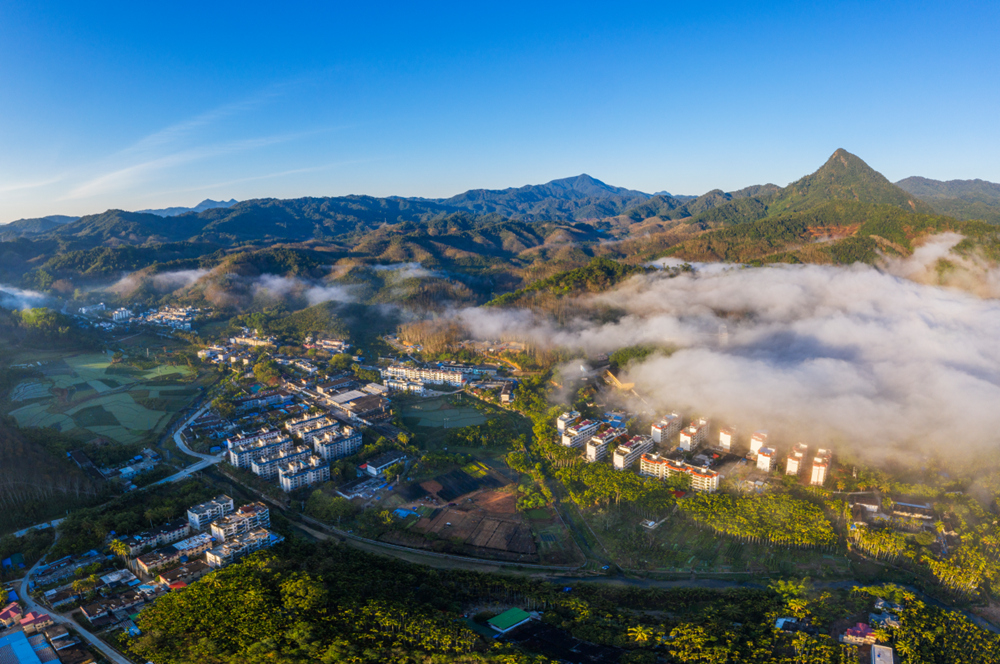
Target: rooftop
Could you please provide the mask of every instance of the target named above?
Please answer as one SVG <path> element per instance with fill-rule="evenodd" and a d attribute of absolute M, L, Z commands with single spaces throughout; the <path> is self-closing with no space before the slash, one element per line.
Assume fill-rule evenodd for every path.
<path fill-rule="evenodd" d="M 488 624 L 499 631 L 504 631 L 530 618 L 530 614 L 519 608 L 512 608 L 488 620 Z"/>

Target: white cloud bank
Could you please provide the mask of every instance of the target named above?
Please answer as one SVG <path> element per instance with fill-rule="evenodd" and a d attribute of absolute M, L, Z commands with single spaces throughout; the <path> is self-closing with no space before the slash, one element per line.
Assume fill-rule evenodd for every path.
<path fill-rule="evenodd" d="M 871 267 L 857 265 L 849 268 L 824 266 L 781 266 L 687 274 L 671 278 L 661 273 L 634 278 L 613 291 L 590 299 L 626 311 L 617 322 L 600 325 L 578 321 L 558 327 L 525 311 L 466 310 L 459 315 L 479 338 L 520 337 L 539 345 L 563 345 L 597 353 L 639 343 L 658 343 L 681 348 L 669 357 L 657 356 L 629 371 L 639 393 L 655 407 L 698 411 L 741 428 L 744 435 L 763 427 L 791 442 L 851 444 L 858 452 L 936 448 L 954 454 L 995 447 L 1000 433 L 1000 303 L 958 291 L 922 285 Z M 725 324 L 729 343 L 723 344 L 717 331 Z"/>

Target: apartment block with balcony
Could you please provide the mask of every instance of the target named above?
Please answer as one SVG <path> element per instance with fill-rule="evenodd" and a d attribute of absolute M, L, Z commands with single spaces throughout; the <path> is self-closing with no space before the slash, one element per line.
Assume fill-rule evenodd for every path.
<path fill-rule="evenodd" d="M 277 477 L 279 467 L 292 461 L 310 456 L 312 453 L 312 448 L 307 445 L 302 445 L 279 451 L 251 461 L 250 470 L 255 474 L 266 480 L 271 480 Z"/>
<path fill-rule="evenodd" d="M 691 487 L 694 491 L 705 492 L 715 492 L 718 488 L 720 477 L 719 473 L 710 469 L 696 466 L 680 461 L 671 460 L 658 454 L 643 454 L 640 458 L 640 474 L 663 479 L 675 474 L 685 474 L 691 479 Z"/>
<path fill-rule="evenodd" d="M 231 514 L 212 522 L 211 527 L 212 536 L 219 542 L 226 541 L 253 530 L 270 527 L 269 509 L 263 502 L 256 502 L 241 506 Z"/>
<path fill-rule="evenodd" d="M 292 438 L 282 437 L 271 440 L 261 440 L 229 449 L 227 453 L 229 463 L 239 468 L 250 469 L 252 461 L 292 448 Z"/>
<path fill-rule="evenodd" d="M 626 435 L 627 431 L 621 428 L 610 428 L 593 436 L 586 444 L 586 457 L 589 462 L 596 462 L 606 457 L 609 447 L 612 447 L 615 442 Z"/>
<path fill-rule="evenodd" d="M 582 420 L 568 427 L 563 431 L 561 439 L 561 445 L 568 447 L 579 447 L 584 445 L 597 431 L 601 424 L 599 421 L 591 420 Z"/>
<path fill-rule="evenodd" d="M 328 481 L 330 477 L 330 464 L 317 455 L 314 454 L 308 457 L 294 461 L 286 465 L 279 467 L 278 474 L 279 484 L 284 491 L 289 493 L 301 488 Z"/>
<path fill-rule="evenodd" d="M 805 462 L 808 446 L 802 443 L 797 443 L 792 449 L 786 458 L 785 475 L 799 475 Z"/>
<path fill-rule="evenodd" d="M 652 438 L 648 436 L 635 436 L 627 441 L 623 442 L 616 447 L 612 457 L 613 467 L 620 470 L 625 470 L 632 466 L 635 461 L 639 459 L 641 455 L 652 450 L 654 445 Z"/>
<path fill-rule="evenodd" d="M 570 412 L 565 412 L 558 416 L 556 423 L 557 431 L 560 433 L 564 432 L 566 428 L 571 426 L 580 419 L 580 413 L 576 411 L 568 411 Z"/>
<path fill-rule="evenodd" d="M 223 494 L 213 499 L 192 507 L 188 509 L 187 516 L 189 524 L 192 529 L 200 531 L 205 529 L 214 520 L 232 512 L 234 508 L 233 498 Z"/>
<path fill-rule="evenodd" d="M 731 451 L 733 442 L 735 441 L 736 435 L 736 430 L 731 427 L 723 427 L 719 432 L 719 447 L 727 452 Z"/>
<path fill-rule="evenodd" d="M 360 430 L 350 426 L 341 426 L 337 431 L 325 433 L 312 439 L 312 444 L 316 453 L 326 461 L 331 461 L 352 455 L 361 448 L 362 438 Z"/>
<path fill-rule="evenodd" d="M 708 433 L 709 425 L 708 420 L 701 418 L 698 420 L 694 421 L 679 433 L 679 448 L 685 451 L 690 451 L 696 448 L 705 442 Z"/>
<path fill-rule="evenodd" d="M 768 443 L 768 431 L 760 430 L 753 433 L 750 439 L 750 456 L 755 459 L 759 451 L 763 447 L 767 447 Z"/>
<path fill-rule="evenodd" d="M 810 485 L 821 486 L 825 483 L 831 462 L 832 458 L 832 454 L 829 450 L 823 449 L 818 449 L 812 465 L 810 479 Z"/>
<path fill-rule="evenodd" d="M 651 430 L 651 437 L 655 444 L 666 444 L 681 431 L 682 421 L 680 415 L 676 413 L 671 413 L 652 425 Z"/>
<path fill-rule="evenodd" d="M 280 537 L 275 536 L 266 529 L 260 528 L 236 536 L 231 539 L 227 540 L 206 552 L 205 559 L 209 566 L 213 568 L 220 568 L 230 564 L 243 557 L 253 552 L 270 546 L 281 541 Z"/>

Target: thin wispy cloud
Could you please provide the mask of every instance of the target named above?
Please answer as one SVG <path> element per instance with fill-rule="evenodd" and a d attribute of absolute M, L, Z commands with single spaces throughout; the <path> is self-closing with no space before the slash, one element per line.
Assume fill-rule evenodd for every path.
<path fill-rule="evenodd" d="M 158 172 L 179 166 L 215 157 L 253 150 L 296 140 L 332 130 L 327 128 L 317 130 L 234 141 L 185 149 L 167 155 L 155 157 L 108 172 L 79 184 L 64 196 L 62 200 L 80 199 L 121 190 L 147 180 Z"/>

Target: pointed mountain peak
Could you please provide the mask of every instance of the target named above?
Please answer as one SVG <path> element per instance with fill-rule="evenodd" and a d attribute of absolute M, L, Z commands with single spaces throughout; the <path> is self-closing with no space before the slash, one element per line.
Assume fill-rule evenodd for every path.
<path fill-rule="evenodd" d="M 865 161 L 841 147 L 816 171 L 788 185 L 778 196 L 770 208 L 771 214 L 804 210 L 832 201 L 844 201 L 897 206 L 912 212 L 930 213 L 931 209 L 925 204 L 893 184 L 879 172 L 869 166 Z"/>

